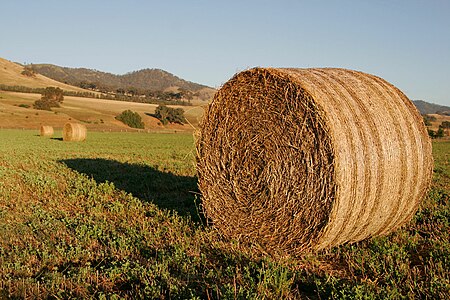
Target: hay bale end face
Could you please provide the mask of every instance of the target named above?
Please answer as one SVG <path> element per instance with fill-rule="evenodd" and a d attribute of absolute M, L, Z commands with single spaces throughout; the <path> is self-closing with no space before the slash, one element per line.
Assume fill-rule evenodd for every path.
<path fill-rule="evenodd" d="M 54 133 L 54 130 L 52 126 L 46 126 L 44 125 L 40 127 L 40 136 L 45 137 L 52 137 Z"/>
<path fill-rule="evenodd" d="M 432 172 L 431 144 L 421 117 L 413 105 L 402 92 L 381 78 L 360 72 L 342 69 L 288 69 L 256 68 L 239 73 L 222 86 L 206 110 L 196 142 L 197 154 L 197 169 L 205 214 L 224 235 L 235 239 L 255 241 L 271 252 L 298 254 L 306 250 L 317 250 L 389 233 L 411 219 L 430 184 Z"/>
<path fill-rule="evenodd" d="M 63 128 L 63 140 L 66 141 L 82 141 L 86 140 L 87 132 L 87 130 L 85 126 L 81 124 L 75 123 L 66 123 Z"/>

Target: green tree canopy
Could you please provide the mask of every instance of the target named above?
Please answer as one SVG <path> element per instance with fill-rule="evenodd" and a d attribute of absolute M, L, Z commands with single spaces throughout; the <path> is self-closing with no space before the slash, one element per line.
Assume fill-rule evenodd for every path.
<path fill-rule="evenodd" d="M 186 123 L 186 120 L 184 116 L 184 110 L 181 108 L 176 108 L 176 109 L 168 107 L 164 105 L 159 105 L 155 110 L 155 117 L 159 119 L 161 123 L 165 125 L 169 123 L 175 123 L 182 124 Z"/>
<path fill-rule="evenodd" d="M 142 129 L 145 127 L 141 117 L 137 112 L 134 112 L 130 110 L 126 110 L 119 114 L 116 118 L 116 119 L 133 128 L 138 128 Z"/>

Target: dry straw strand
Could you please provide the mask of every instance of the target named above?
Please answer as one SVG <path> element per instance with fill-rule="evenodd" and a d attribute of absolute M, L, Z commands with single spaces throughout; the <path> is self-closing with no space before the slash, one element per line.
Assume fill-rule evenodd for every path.
<path fill-rule="evenodd" d="M 40 127 L 40 136 L 45 137 L 52 137 L 54 133 L 54 130 L 52 126 L 48 126 L 44 125 Z"/>
<path fill-rule="evenodd" d="M 421 117 L 409 99 L 399 90 L 381 78 L 360 72 L 334 68 L 293 69 L 255 68 L 237 74 L 223 85 L 207 108 L 199 130 L 196 134 L 197 168 L 204 212 L 214 225 L 226 236 L 240 240 L 257 242 L 269 252 L 275 253 L 280 251 L 296 255 L 309 250 L 318 250 L 391 232 L 411 219 L 430 184 L 432 172 L 431 144 Z"/>
<path fill-rule="evenodd" d="M 87 130 L 85 126 L 81 124 L 77 123 L 66 123 L 63 128 L 63 140 L 66 141 L 82 141 L 86 140 L 87 132 Z"/>

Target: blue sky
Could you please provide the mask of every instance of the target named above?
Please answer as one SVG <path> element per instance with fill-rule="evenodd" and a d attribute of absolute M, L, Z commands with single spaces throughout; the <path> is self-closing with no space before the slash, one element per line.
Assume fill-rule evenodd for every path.
<path fill-rule="evenodd" d="M 118 74 L 145 68 L 162 68 L 184 79 L 218 88 L 237 72 L 256 66 L 271 67 L 340 67 L 358 70 L 379 76 L 398 86 L 411 100 L 420 99 L 444 105 L 450 105 L 450 1 L 444 0 L 402 1 L 398 0 L 310 1 L 266 0 L 190 1 L 132 1 L 98 1 L 17 0 L 0 2 L 0 57 L 22 63 L 49 63 L 71 67 L 85 67 Z"/>

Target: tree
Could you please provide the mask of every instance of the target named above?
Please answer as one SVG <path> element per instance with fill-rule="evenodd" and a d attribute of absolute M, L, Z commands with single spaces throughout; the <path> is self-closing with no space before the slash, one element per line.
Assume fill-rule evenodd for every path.
<path fill-rule="evenodd" d="M 444 137 L 444 131 L 442 127 L 439 127 L 438 131 L 437 131 L 435 136 L 436 138 L 440 138 Z"/>
<path fill-rule="evenodd" d="M 181 108 L 177 108 L 175 109 L 171 109 L 171 111 L 169 111 L 169 115 L 168 118 L 169 122 L 174 123 L 182 124 L 186 123 L 186 120 L 184 116 L 184 110 Z"/>
<path fill-rule="evenodd" d="M 47 87 L 42 93 L 41 100 L 53 101 L 54 102 L 59 103 L 59 104 L 63 102 L 64 98 L 64 94 L 63 90 L 57 87 Z"/>
<path fill-rule="evenodd" d="M 47 87 L 41 94 L 41 98 L 40 100 L 36 100 L 33 105 L 33 108 L 41 110 L 48 110 L 50 111 L 52 107 L 60 107 L 60 103 L 62 103 L 64 98 L 63 91 L 62 89 L 55 87 Z"/>
<path fill-rule="evenodd" d="M 189 103 L 193 98 L 194 94 L 193 92 L 186 89 L 181 88 L 179 89 L 181 94 L 182 98 L 184 98 L 188 100 Z"/>
<path fill-rule="evenodd" d="M 159 105 L 155 110 L 155 117 L 160 120 L 163 125 L 166 125 L 169 121 L 168 122 L 169 109 L 167 106 L 163 105 Z"/>
<path fill-rule="evenodd" d="M 436 121 L 436 117 L 429 115 L 425 114 L 424 116 L 423 114 L 423 119 L 426 126 L 431 126 L 432 124 L 430 123 Z"/>
<path fill-rule="evenodd" d="M 130 110 L 126 110 L 114 118 L 133 128 L 139 128 L 143 129 L 144 128 L 144 124 L 140 115 L 136 112 L 134 112 Z"/>
<path fill-rule="evenodd" d="M 175 123 L 182 124 L 186 123 L 186 120 L 184 116 L 184 110 L 180 108 L 170 108 L 164 105 L 160 105 L 156 108 L 155 113 L 155 117 L 159 119 L 161 123 L 165 125 L 170 122 L 171 123 Z"/>
<path fill-rule="evenodd" d="M 133 87 L 129 87 L 126 91 L 127 94 L 133 96 L 135 96 L 139 94 L 137 89 Z"/>
<path fill-rule="evenodd" d="M 34 70 L 31 66 L 25 66 L 23 72 L 22 70 L 21 74 L 29 77 L 34 77 L 36 76 L 36 72 Z"/>
<path fill-rule="evenodd" d="M 449 136 L 448 131 L 450 128 L 450 121 L 443 121 L 439 127 L 440 128 L 442 128 L 446 134 L 447 136 L 448 134 Z"/>
<path fill-rule="evenodd" d="M 95 90 L 97 87 L 98 86 L 94 83 L 83 81 L 82 81 L 77 85 L 80 87 L 84 89 L 86 89 Z"/>

